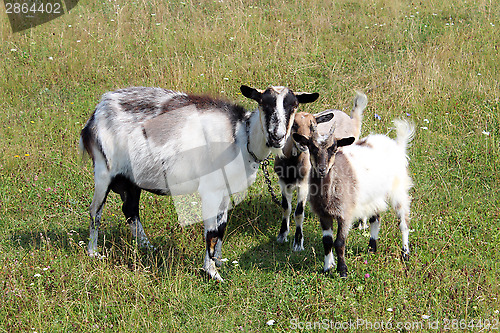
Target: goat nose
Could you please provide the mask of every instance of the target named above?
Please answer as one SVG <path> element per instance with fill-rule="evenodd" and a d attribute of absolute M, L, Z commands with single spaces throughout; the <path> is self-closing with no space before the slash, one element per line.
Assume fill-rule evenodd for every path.
<path fill-rule="evenodd" d="M 269 136 L 270 141 L 270 146 L 277 148 L 281 148 L 282 145 L 284 141 L 285 137 L 284 135 L 277 135 L 273 133 L 270 133 Z"/>
<path fill-rule="evenodd" d="M 323 177 L 326 175 L 326 171 L 327 171 L 326 167 L 322 166 L 320 166 L 319 168 L 318 166 L 318 171 L 320 176 Z"/>
<path fill-rule="evenodd" d="M 277 134 L 273 133 L 270 134 L 272 140 L 279 142 L 283 140 L 284 139 L 284 135 Z"/>

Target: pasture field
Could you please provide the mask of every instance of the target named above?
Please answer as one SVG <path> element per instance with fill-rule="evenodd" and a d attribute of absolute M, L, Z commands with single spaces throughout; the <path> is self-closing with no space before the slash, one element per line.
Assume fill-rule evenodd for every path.
<path fill-rule="evenodd" d="M 0 332 L 237 332 L 330 331 L 369 332 L 386 330 L 407 332 L 492 331 L 500 330 L 500 85 L 500 5 L 499 1 L 317 0 L 203 0 L 163 1 L 83 0 L 67 14 L 45 24 L 13 34 L 3 7 L 0 16 Z M 320 92 L 319 100 L 300 109 L 311 113 L 334 107 L 349 112 L 356 88 L 369 96 L 362 133 L 388 133 L 394 118 L 405 118 L 414 122 L 418 131 L 409 152 L 411 174 L 414 181 L 410 241 L 412 254 L 408 263 L 400 262 L 401 239 L 394 212 L 383 213 L 378 254 L 367 254 L 368 234 L 353 228 L 347 243 L 348 278 L 321 274 L 324 256 L 318 219 L 306 208 L 304 251 L 293 253 L 291 243 L 276 244 L 282 209 L 272 203 L 261 172 L 242 203 L 231 210 L 222 254 L 228 260 L 221 269 L 224 285 L 208 280 L 202 272 L 204 246 L 202 222 L 181 227 L 171 199 L 143 192 L 141 204 L 142 224 L 157 250 L 149 253 L 136 248 L 123 217 L 118 196 L 110 194 L 104 212 L 99 244 L 106 258 L 97 261 L 86 256 L 89 216 L 87 210 L 94 190 L 91 163 L 81 161 L 77 148 L 80 131 L 104 92 L 133 85 L 155 86 L 222 97 L 253 109 L 257 105 L 238 93 L 241 83 L 262 89 L 270 85 L 286 85 L 297 91 Z M 277 177 L 272 174 L 274 189 L 278 192 Z"/>

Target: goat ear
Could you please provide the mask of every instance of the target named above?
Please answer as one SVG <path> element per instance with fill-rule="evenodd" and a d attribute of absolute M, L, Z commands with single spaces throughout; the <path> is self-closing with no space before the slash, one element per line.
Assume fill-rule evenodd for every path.
<path fill-rule="evenodd" d="M 321 123 L 327 122 L 331 120 L 334 116 L 333 111 L 332 113 L 328 113 L 316 116 L 315 114 L 316 121 L 318 124 Z"/>
<path fill-rule="evenodd" d="M 319 93 L 311 93 L 301 92 L 297 92 L 295 93 L 294 93 L 297 98 L 299 103 L 309 103 L 313 102 L 317 100 L 319 96 Z"/>
<path fill-rule="evenodd" d="M 352 144 L 355 140 L 355 138 L 353 137 L 349 137 L 347 138 L 343 138 L 337 141 L 337 147 L 347 146 Z"/>
<path fill-rule="evenodd" d="M 302 135 L 297 133 L 293 133 L 292 136 L 293 140 L 301 146 L 301 147 L 299 148 L 304 148 L 305 151 L 306 149 L 307 148 L 309 143 L 309 139 L 306 137 Z M 303 149 L 299 149 L 301 150 Z"/>
<path fill-rule="evenodd" d="M 260 103 L 262 95 L 262 92 L 254 88 L 249 87 L 245 85 L 242 85 L 240 88 L 241 93 L 246 97 L 254 100 Z"/>

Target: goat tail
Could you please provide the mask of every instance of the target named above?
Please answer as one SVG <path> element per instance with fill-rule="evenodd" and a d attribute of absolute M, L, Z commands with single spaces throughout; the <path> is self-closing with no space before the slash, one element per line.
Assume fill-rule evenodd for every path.
<path fill-rule="evenodd" d="M 92 132 L 87 123 L 81 132 L 80 137 L 79 143 L 79 147 L 78 147 L 81 159 L 81 163 L 84 164 L 88 158 L 89 157 L 93 158 L 92 153 L 91 145 L 94 140 L 94 137 Z"/>
<path fill-rule="evenodd" d="M 78 151 L 81 158 L 82 162 L 84 162 L 88 156 L 89 155 L 85 148 L 82 137 L 80 137 L 78 148 Z"/>
<path fill-rule="evenodd" d="M 356 139 L 358 139 L 361 133 L 362 117 L 362 115 L 367 105 L 368 100 L 366 95 L 359 91 L 356 91 L 356 95 L 353 102 L 353 108 L 351 114 L 351 119 L 353 119 L 354 123 L 354 127 L 356 135 Z"/>
<path fill-rule="evenodd" d="M 405 149 L 408 145 L 413 139 L 415 134 L 415 126 L 407 121 L 405 120 L 397 119 L 392 122 L 394 123 L 397 135 L 396 140 L 397 144 Z"/>
<path fill-rule="evenodd" d="M 351 114 L 351 118 L 355 119 L 359 119 L 360 123 L 361 121 L 362 114 L 366 107 L 368 102 L 367 97 L 366 95 L 359 91 L 356 91 L 356 95 L 353 102 L 353 108 Z"/>

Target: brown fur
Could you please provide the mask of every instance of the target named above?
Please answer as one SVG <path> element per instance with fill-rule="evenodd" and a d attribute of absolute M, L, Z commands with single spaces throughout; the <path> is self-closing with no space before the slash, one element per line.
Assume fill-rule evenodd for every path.
<path fill-rule="evenodd" d="M 331 158 L 333 166 L 324 178 L 320 178 L 315 173 L 311 173 L 310 184 L 309 198 L 312 210 L 319 216 L 332 216 L 335 218 L 343 216 L 349 209 L 346 204 L 354 201 L 356 188 L 356 180 L 353 171 L 344 154 L 339 150 L 335 156 Z M 351 180 L 346 183 L 345 179 Z"/>

